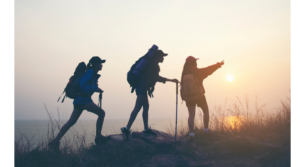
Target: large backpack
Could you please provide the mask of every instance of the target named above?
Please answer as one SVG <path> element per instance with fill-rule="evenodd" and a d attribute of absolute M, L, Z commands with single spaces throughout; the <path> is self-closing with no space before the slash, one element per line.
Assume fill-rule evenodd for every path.
<path fill-rule="evenodd" d="M 127 74 L 127 80 L 130 86 L 131 87 L 132 87 L 131 93 L 133 93 L 135 89 L 136 85 L 141 79 L 144 73 L 149 65 L 150 62 L 153 58 L 155 53 L 158 49 L 159 48 L 155 45 L 153 45 L 145 55 L 137 60 L 131 67 L 129 72 Z"/>
<path fill-rule="evenodd" d="M 192 74 L 185 74 L 182 80 L 180 92 L 182 100 L 187 101 L 195 101 L 200 98 L 204 96 L 203 88 L 201 87 L 200 86 L 199 82 L 197 77 Z"/>
<path fill-rule="evenodd" d="M 75 99 L 77 95 L 81 92 L 80 90 L 79 83 L 80 79 L 84 74 L 86 70 L 86 64 L 84 62 L 80 62 L 82 63 L 79 63 L 75 70 L 74 75 L 70 77 L 69 81 L 66 86 L 62 94 L 65 93 L 65 95 L 63 99 L 62 100 L 62 104 L 64 101 L 65 97 L 67 97 L 71 99 Z M 57 102 L 59 101 L 61 96 L 60 95 Z"/>
<path fill-rule="evenodd" d="M 128 71 L 127 76 L 127 82 L 129 83 L 130 87 L 132 87 L 131 93 L 133 93 L 134 89 L 135 91 L 136 84 L 140 81 L 141 77 L 139 77 L 134 74 L 133 75 L 133 71 L 140 62 L 145 56 L 144 56 L 140 58 L 131 66 L 129 73 Z"/>

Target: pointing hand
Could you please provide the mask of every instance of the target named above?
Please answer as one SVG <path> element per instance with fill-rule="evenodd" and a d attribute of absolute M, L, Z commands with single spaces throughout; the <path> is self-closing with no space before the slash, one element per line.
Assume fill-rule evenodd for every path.
<path fill-rule="evenodd" d="M 218 64 L 222 65 L 220 66 L 224 65 L 224 60 L 221 61 L 223 62 L 218 62 Z"/>

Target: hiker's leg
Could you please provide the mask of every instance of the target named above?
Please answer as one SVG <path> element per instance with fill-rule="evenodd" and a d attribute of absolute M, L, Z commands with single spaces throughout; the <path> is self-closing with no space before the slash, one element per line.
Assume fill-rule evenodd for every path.
<path fill-rule="evenodd" d="M 195 112 L 195 106 L 197 105 L 191 105 L 187 106 L 189 112 L 188 123 L 189 129 L 192 134 L 194 131 L 194 126 Z"/>
<path fill-rule="evenodd" d="M 149 104 L 148 97 L 147 95 L 143 102 L 143 117 L 144 129 L 147 130 L 148 128 L 148 116 Z"/>
<path fill-rule="evenodd" d="M 98 115 L 98 118 L 96 124 L 96 136 L 100 136 L 101 134 L 102 129 L 105 115 L 105 112 L 102 108 L 100 111 L 100 107 L 98 107 L 95 103 L 91 102 L 93 103 L 89 103 L 83 106 L 83 108 L 90 112 L 94 113 L 94 114 Z"/>
<path fill-rule="evenodd" d="M 146 97 L 142 95 L 137 95 L 137 99 L 135 105 L 135 106 L 130 116 L 130 118 L 127 125 L 128 130 L 130 129 L 138 113 L 143 105 L 143 102 Z"/>
<path fill-rule="evenodd" d="M 204 115 L 203 119 L 204 123 L 204 128 L 207 129 L 209 124 L 209 113 L 208 106 L 205 96 L 202 98 L 201 97 L 200 106 L 202 110 Z"/>
<path fill-rule="evenodd" d="M 76 123 L 81 114 L 83 110 L 78 108 L 74 108 L 74 109 L 69 119 L 63 126 L 58 134 L 54 140 L 56 141 L 60 141 L 60 140 L 69 129 L 72 126 Z"/>

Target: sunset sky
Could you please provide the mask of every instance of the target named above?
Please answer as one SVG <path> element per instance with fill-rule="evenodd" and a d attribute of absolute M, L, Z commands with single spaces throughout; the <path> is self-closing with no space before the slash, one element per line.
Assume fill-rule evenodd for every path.
<path fill-rule="evenodd" d="M 67 98 L 64 103 L 56 102 L 78 63 L 83 61 L 87 64 L 91 57 L 96 55 L 107 60 L 100 72 L 99 87 L 105 91 L 103 95 L 103 108 L 106 112 L 106 119 L 128 119 L 135 103 L 136 95 L 132 93 L 125 76 L 133 63 L 147 52 L 154 43 L 168 55 L 160 66 L 160 75 L 171 79 L 175 78 L 180 79 L 185 58 L 191 55 L 198 58 L 198 68 L 203 68 L 224 60 L 225 65 L 203 81 L 210 111 L 217 106 L 226 104 L 231 105 L 236 102 L 238 96 L 243 102 L 247 94 L 251 105 L 254 106 L 256 97 L 260 105 L 267 103 L 266 107 L 271 110 L 280 106 L 280 101 L 290 97 L 291 81 L 291 30 L 290 1 L 284 0 L 275 1 L 271 0 L 231 0 L 225 1 L 219 0 L 207 1 L 193 0 L 185 1 L 181 0 L 149 1 L 97 1 L 93 0 L 77 1 L 66 0 L 62 1 L 56 0 L 49 1 L 15 0 L 15 55 L 14 59 L 15 85 L 15 119 L 48 119 L 44 104 L 51 114 L 55 115 L 58 109 L 63 119 L 68 119 L 73 109 L 72 100 Z M 150 99 L 149 118 L 175 118 L 176 87 L 174 83 L 168 82 L 165 84 L 157 83 L 155 88 L 154 97 Z M 184 101 L 181 105 L 180 95 L 178 95 L 178 110 L 179 118 L 187 118 L 188 114 Z M 92 113 L 84 112 L 79 119 L 97 119 Z M 230 82 L 226 79 L 229 73 L 235 78 Z M 92 97 L 95 103 L 99 102 L 96 92 Z M 141 111 L 137 118 L 141 119 Z"/>

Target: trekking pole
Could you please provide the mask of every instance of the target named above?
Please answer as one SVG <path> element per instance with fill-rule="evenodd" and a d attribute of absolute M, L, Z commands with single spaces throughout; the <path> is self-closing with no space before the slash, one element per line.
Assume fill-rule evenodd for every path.
<path fill-rule="evenodd" d="M 99 116 L 101 121 L 101 112 L 102 108 L 101 110 L 102 106 L 102 93 L 104 92 L 100 92 L 99 95 L 99 103 L 100 111 L 100 115 Z"/>
<path fill-rule="evenodd" d="M 98 104 L 100 109 L 100 115 L 98 116 L 101 121 L 101 115 L 102 111 L 101 113 L 102 108 L 101 110 L 102 106 L 102 93 L 104 92 L 100 92 L 99 95 L 99 100 Z M 95 136 L 98 137 L 100 136 Z"/>
<path fill-rule="evenodd" d="M 176 119 L 175 124 L 176 122 L 175 129 L 175 144 L 176 144 L 177 130 L 177 113 L 178 99 L 178 82 L 176 82 Z"/>
<path fill-rule="evenodd" d="M 100 110 L 101 112 L 102 102 L 102 92 L 100 92 L 99 95 L 99 104 Z"/>

